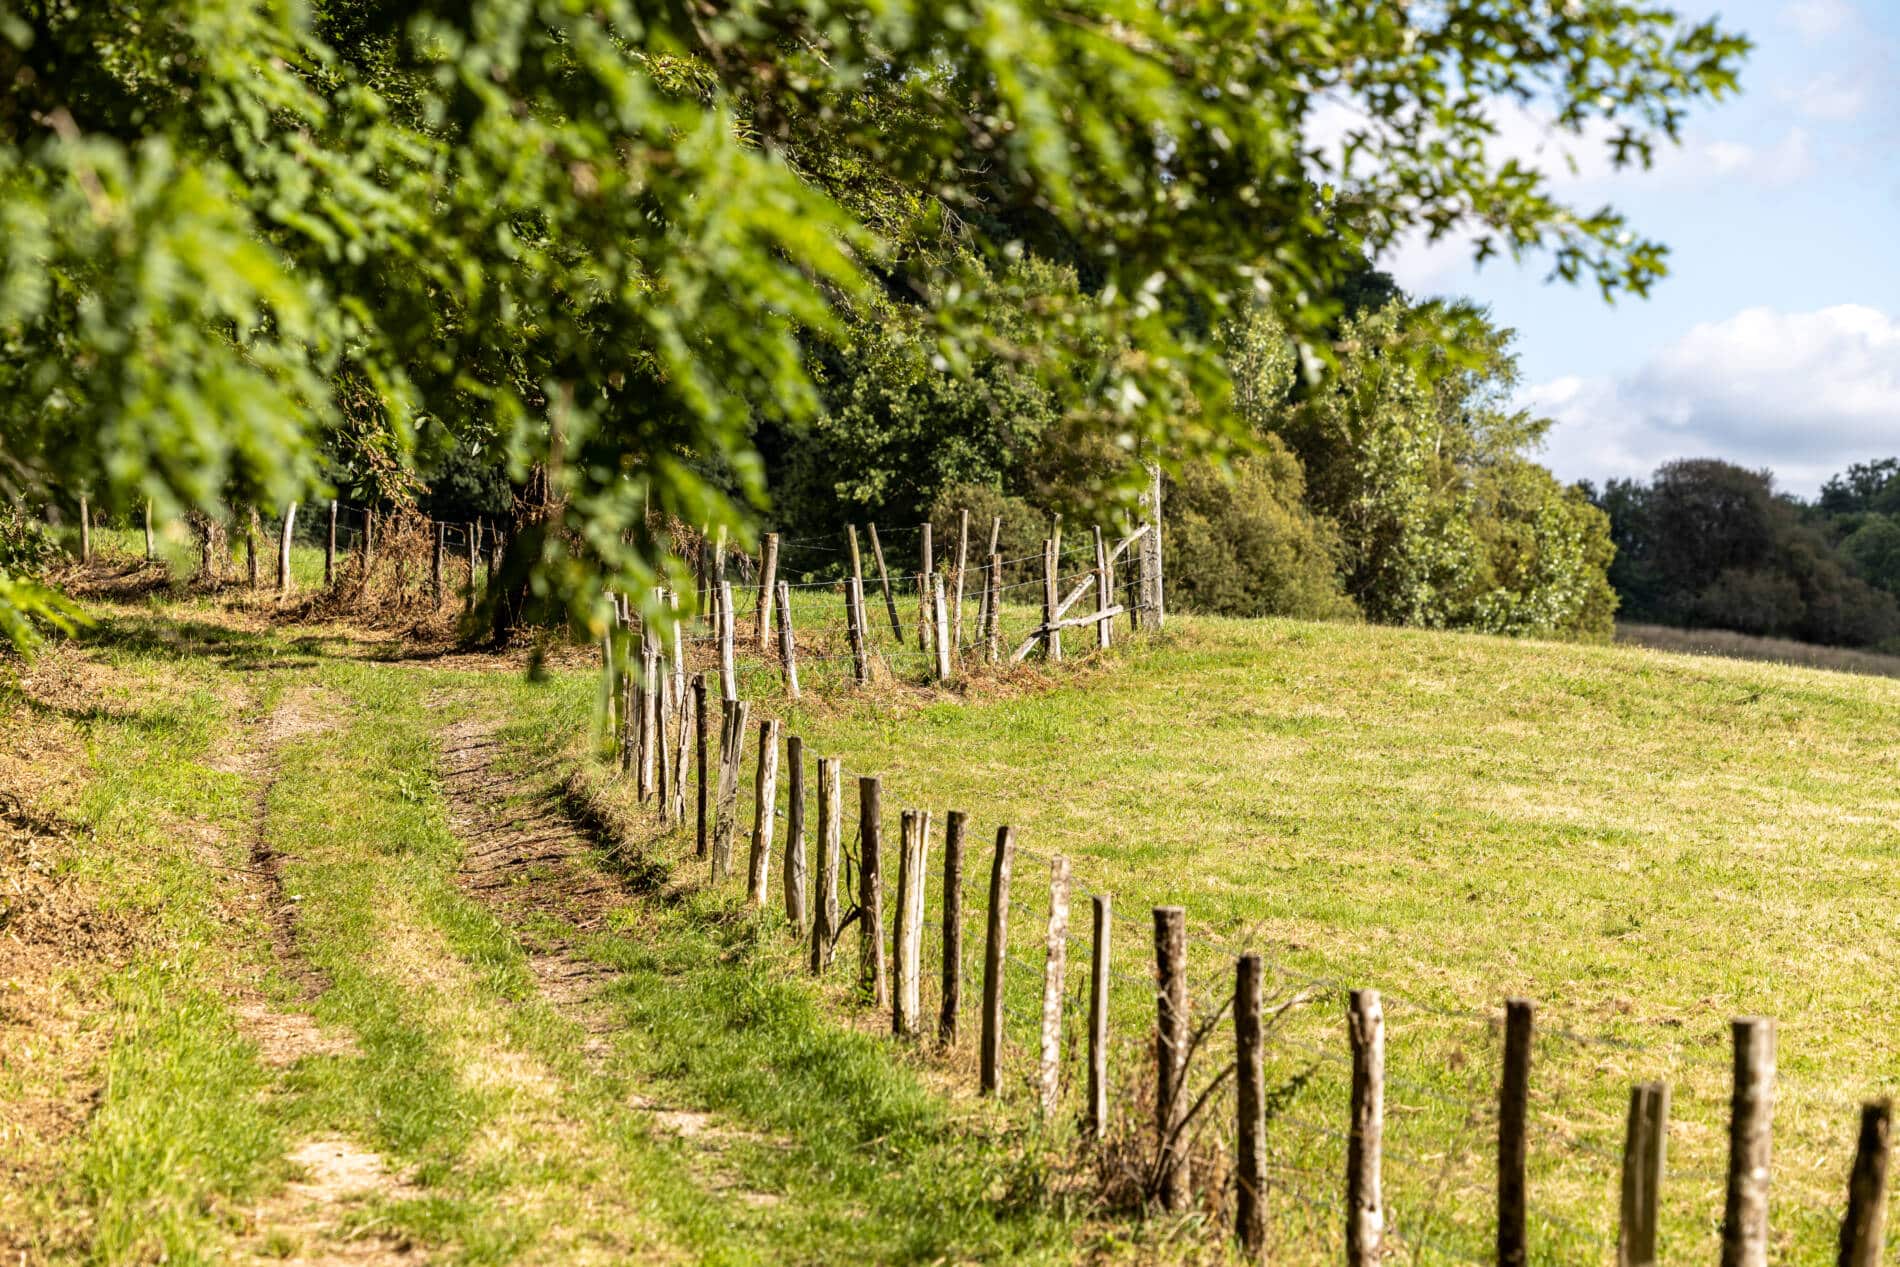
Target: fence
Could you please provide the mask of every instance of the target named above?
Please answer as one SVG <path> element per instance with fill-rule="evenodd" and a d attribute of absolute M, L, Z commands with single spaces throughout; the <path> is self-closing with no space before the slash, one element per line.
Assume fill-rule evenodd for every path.
<path fill-rule="evenodd" d="M 1778 1080 L 1773 1022 L 1743 1017 L 1730 1028 L 1727 1103 L 1712 1092 L 1717 1071 L 1684 1069 L 1675 1088 L 1659 1077 L 1681 1054 L 1615 1036 L 1572 1033 L 1516 998 L 1493 1010 L 1452 1007 L 1304 973 L 1238 941 L 1199 933 L 1182 907 L 1123 911 L 1064 855 L 1030 848 L 1008 827 L 919 809 L 933 798 L 814 754 L 746 700 L 708 702 L 708 674 L 695 677 L 664 775 L 643 788 L 667 823 L 690 827 L 695 853 L 714 883 L 743 875 L 750 903 L 780 912 L 805 969 L 841 985 L 855 1006 L 888 1018 L 893 1037 L 962 1072 L 981 1093 L 1022 1100 L 1051 1132 L 1078 1132 L 1080 1164 L 1111 1204 L 1176 1212 L 1279 1262 L 1647 1262 L 1707 1239 L 1725 1264 L 1760 1264 L 1796 1245 L 1834 1244 L 1842 1262 L 1877 1263 L 1883 1246 L 1889 1107 Z M 1778 1098 L 1798 1129 L 1815 1123 L 1853 1148 L 1852 1165 L 1786 1172 L 1771 1233 L 1769 1144 Z"/>

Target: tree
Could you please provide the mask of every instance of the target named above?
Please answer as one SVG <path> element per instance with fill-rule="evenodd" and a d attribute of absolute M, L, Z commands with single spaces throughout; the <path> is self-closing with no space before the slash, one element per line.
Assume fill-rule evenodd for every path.
<path fill-rule="evenodd" d="M 837 335 L 882 293 L 916 305 L 944 363 L 957 371 L 1002 341 L 979 320 L 996 267 L 1021 251 L 1071 264 L 1095 302 L 1049 313 L 1008 351 L 1120 447 L 1184 457 L 1230 445 L 1217 329 L 1261 297 L 1307 343 L 1331 321 L 1333 283 L 1406 234 L 1476 232 L 1478 253 L 1546 254 L 1556 275 L 1640 295 L 1663 273 L 1664 251 L 1613 213 L 1567 207 L 1543 174 L 1496 150 L 1492 104 L 1525 101 L 1571 138 L 1607 123 L 1615 159 L 1643 163 L 1695 104 L 1730 92 L 1747 43 L 1716 25 L 1614 0 L 1397 6 L 1309 0 L 1161 6 L 1122 0 L 1080 10 L 1056 0 L 855 5 L 816 0 L 707 6 L 607 0 L 335 0 L 311 8 L 278 0 L 0 0 L 0 401 L 7 492 L 31 499 L 58 482 L 91 486 L 104 506 L 210 510 L 231 490 L 275 506 L 321 486 L 323 452 L 374 454 L 365 471 L 404 470 L 438 430 L 504 456 L 514 484 L 545 490 L 509 548 L 517 588 L 598 627 L 606 580 L 644 594 L 665 562 L 665 543 L 642 532 L 650 514 L 741 528 L 764 489 L 754 427 L 808 421 L 819 407 L 805 341 Z M 1086 335 L 1124 352 L 1081 381 L 1060 353 Z M 1338 158 L 1310 143 L 1326 106 L 1354 114 Z M 6 577 L 0 606 L 44 609 Z"/>

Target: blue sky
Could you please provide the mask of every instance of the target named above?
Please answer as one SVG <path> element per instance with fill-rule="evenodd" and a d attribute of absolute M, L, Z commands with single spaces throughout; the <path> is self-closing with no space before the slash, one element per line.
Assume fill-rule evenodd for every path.
<path fill-rule="evenodd" d="M 1751 0 L 1719 5 L 1686 0 L 1677 7 L 1697 16 L 1715 14 L 1756 41 L 1738 97 L 1692 115 L 1679 148 L 1660 150 L 1652 170 L 1615 172 L 1597 144 L 1547 133 L 1526 115 L 1500 120 L 1507 148 L 1536 157 L 1570 200 L 1587 210 L 1608 202 L 1627 213 L 1636 229 L 1671 246 L 1671 275 L 1646 299 L 1624 299 L 1609 307 L 1595 290 L 1546 281 L 1547 261 L 1493 262 L 1475 271 L 1463 242 L 1405 246 L 1380 261 L 1414 294 L 1469 294 L 1518 332 L 1524 403 L 1558 420 L 1542 458 L 1565 479 L 1644 475 L 1671 457 L 1716 456 L 1775 471 L 1781 488 L 1811 496 L 1827 475 L 1856 460 L 1900 454 L 1900 0 Z M 1578 163 L 1572 174 L 1560 155 L 1567 149 Z"/>

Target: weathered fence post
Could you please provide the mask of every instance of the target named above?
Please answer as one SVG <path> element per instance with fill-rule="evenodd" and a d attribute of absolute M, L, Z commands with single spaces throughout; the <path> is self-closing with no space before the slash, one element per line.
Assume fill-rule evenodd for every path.
<path fill-rule="evenodd" d="M 1112 910 L 1111 897 L 1105 893 L 1092 897 L 1091 966 L 1088 1029 L 1088 1100 L 1084 1127 L 1090 1139 L 1099 1142 L 1105 1137 L 1108 1103 L 1107 1053 Z"/>
<path fill-rule="evenodd" d="M 1856 1154 L 1850 1175 L 1848 1204 L 1840 1232 L 1838 1267 L 1880 1267 L 1884 1245 L 1884 1229 L 1888 1191 L 1889 1149 L 1891 1102 L 1883 1099 L 1862 1106 Z"/>
<path fill-rule="evenodd" d="M 921 563 L 919 590 L 920 600 L 920 617 L 918 633 L 919 650 L 930 650 L 932 631 L 927 627 L 932 623 L 929 612 L 929 605 L 926 590 L 928 579 L 934 571 L 933 525 L 927 521 L 921 527 L 920 559 Z"/>
<path fill-rule="evenodd" d="M 900 618 L 890 582 L 888 571 L 875 524 L 870 522 L 867 526 L 884 599 L 887 607 L 894 638 L 901 644 L 904 639 Z M 860 615 L 862 606 L 862 592 L 860 584 L 859 597 Z M 861 625 L 861 631 L 867 639 L 869 631 L 863 631 Z"/>
<path fill-rule="evenodd" d="M 1534 1018 L 1533 1004 L 1529 1000 L 1514 998 L 1506 1001 L 1505 1037 L 1499 1099 L 1497 1260 L 1500 1267 L 1524 1267 L 1527 1258 L 1526 1187 L 1528 1090 Z"/>
<path fill-rule="evenodd" d="M 1234 1005 L 1237 1085 L 1236 1176 L 1236 1232 L 1246 1256 L 1253 1261 L 1265 1261 L 1265 1118 L 1261 998 L 1261 960 L 1259 954 L 1247 953 L 1237 959 Z"/>
<path fill-rule="evenodd" d="M 787 829 L 783 870 L 783 884 L 786 918 L 795 936 L 802 937 L 807 930 L 806 888 L 807 884 L 804 832 L 805 805 L 803 743 L 801 736 L 787 737 L 786 750 L 788 782 Z"/>
<path fill-rule="evenodd" d="M 1107 548 L 1101 528 L 1098 524 L 1093 531 L 1095 560 L 1097 605 L 1096 638 L 1098 650 L 1108 650 L 1112 643 L 1112 617 L 1108 614 L 1113 602 L 1113 586 Z"/>
<path fill-rule="evenodd" d="M 992 551 L 989 557 L 987 585 L 989 596 L 987 619 L 988 623 L 985 639 L 987 650 L 986 657 L 989 663 L 996 664 L 1001 660 L 1000 609 L 1002 590 L 1002 561 L 1000 553 Z"/>
<path fill-rule="evenodd" d="M 921 951 L 926 865 L 930 819 L 929 812 L 906 810 L 902 813 L 893 959 L 896 976 L 893 1009 L 893 1033 L 912 1039 L 919 1033 L 921 1014 Z"/>
<path fill-rule="evenodd" d="M 648 622 L 643 619 L 641 633 L 641 654 L 638 701 L 639 707 L 638 719 L 639 768 L 638 777 L 639 799 L 643 802 L 655 792 L 658 747 L 660 663 L 658 643 Z"/>
<path fill-rule="evenodd" d="M 737 784 L 743 757 L 743 747 L 749 712 L 749 701 L 724 701 L 719 780 L 715 808 L 711 866 L 714 882 L 724 879 L 730 870 L 736 815 Z"/>
<path fill-rule="evenodd" d="M 848 548 L 851 564 L 851 576 L 862 582 L 863 576 L 862 564 L 856 525 L 851 523 L 847 526 L 848 540 Z"/>
<path fill-rule="evenodd" d="M 987 1095 L 996 1095 L 1000 1085 L 1000 1063 L 1004 1026 L 1003 996 L 1006 961 L 1010 878 L 1014 849 L 1014 829 L 1005 825 L 998 830 L 989 888 L 980 1033 L 980 1092 Z"/>
<path fill-rule="evenodd" d="M 1044 637 L 1047 658 L 1053 662 L 1060 662 L 1063 657 L 1060 631 L 1056 627 L 1059 598 L 1057 570 L 1060 564 L 1054 539 L 1045 539 L 1043 549 L 1043 568 L 1044 590 L 1043 613 Z"/>
<path fill-rule="evenodd" d="M 959 536 L 955 567 L 955 593 L 952 644 L 953 651 L 960 657 L 963 643 L 963 611 L 969 538 L 969 511 L 963 508 L 960 512 Z"/>
<path fill-rule="evenodd" d="M 1384 1028 L 1380 994 L 1374 990 L 1353 990 L 1348 997 L 1348 1029 L 1352 1052 L 1352 1074 L 1346 1187 L 1347 1194 L 1346 1260 L 1349 1267 L 1375 1267 L 1380 1258 L 1384 1227 L 1381 1172 L 1383 1140 Z"/>
<path fill-rule="evenodd" d="M 291 560 L 291 548 L 298 502 L 292 500 L 287 506 L 284 512 L 278 552 L 278 596 L 280 601 L 287 599 L 292 589 Z"/>
<path fill-rule="evenodd" d="M 661 670 L 656 676 L 652 689 L 656 698 L 655 759 L 658 814 L 662 823 L 671 823 L 673 815 L 673 802 L 680 792 L 671 779 L 672 763 L 668 740 L 671 714 L 676 707 L 669 676 Z"/>
<path fill-rule="evenodd" d="M 1138 553 L 1140 585 L 1141 623 L 1143 628 L 1158 631 L 1164 627 L 1165 617 L 1162 553 L 1162 476 L 1158 464 L 1150 462 L 1148 466 L 1151 486 L 1139 498 L 1148 529 L 1139 542 Z"/>
<path fill-rule="evenodd" d="M 769 651 L 772 622 L 771 606 L 776 593 L 779 549 L 779 533 L 764 534 L 761 546 L 761 562 L 755 613 L 755 639 L 758 651 L 762 656 Z"/>
<path fill-rule="evenodd" d="M 738 699 L 735 658 L 734 607 L 730 583 L 722 580 L 719 584 L 717 601 L 719 606 L 718 639 L 719 668 L 723 700 L 730 702 Z"/>
<path fill-rule="evenodd" d="M 1665 1162 L 1669 1091 L 1664 1083 L 1645 1083 L 1632 1086 L 1627 1123 L 1621 1186 L 1618 1267 L 1652 1267 L 1655 1262 L 1660 1192 Z"/>
<path fill-rule="evenodd" d="M 155 559 L 155 545 L 152 502 L 148 498 L 143 505 L 144 559 L 149 562 Z"/>
<path fill-rule="evenodd" d="M 962 951 L 962 887 L 964 846 L 967 827 L 967 816 L 963 811 L 951 810 L 947 816 L 941 915 L 941 934 L 942 950 L 939 1043 L 947 1049 L 957 1044 L 960 1004 Z"/>
<path fill-rule="evenodd" d="M 860 687 L 869 685 L 870 677 L 866 646 L 866 640 L 861 581 L 853 577 L 847 585 L 847 621 L 848 637 L 853 665 L 854 683 Z"/>
<path fill-rule="evenodd" d="M 337 550 L 338 520 L 339 505 L 337 499 L 331 499 L 329 506 L 325 556 L 324 583 L 327 589 L 335 584 L 335 567 Z"/>
<path fill-rule="evenodd" d="M 467 541 L 467 590 L 464 607 L 465 611 L 472 611 L 475 602 L 476 588 L 476 577 L 480 547 L 481 524 L 478 519 L 466 525 Z"/>
<path fill-rule="evenodd" d="M 247 511 L 245 526 L 245 544 L 248 586 L 253 592 L 259 588 L 259 565 L 257 553 L 257 540 L 260 525 L 259 514 L 255 506 L 250 506 Z M 84 548 L 89 558 L 89 541 Z"/>
<path fill-rule="evenodd" d="M 1185 911 L 1179 906 L 1154 908 L 1157 1023 L 1155 1048 L 1157 1071 L 1158 1194 L 1164 1209 L 1174 1212 L 1185 1210 L 1189 1201 L 1190 1179 L 1187 1153 L 1179 1136 L 1186 1107 L 1184 1083 L 1189 1039 L 1189 1005 L 1185 952 Z"/>
<path fill-rule="evenodd" d="M 692 680 L 692 691 L 696 748 L 696 856 L 703 858 L 709 854 L 708 811 L 708 783 L 709 773 L 707 688 L 704 674 L 695 674 Z"/>
<path fill-rule="evenodd" d="M 783 677 L 788 697 L 795 702 L 800 698 L 800 692 L 796 659 L 796 647 L 788 583 L 779 581 L 775 590 L 779 612 L 778 638 Z"/>
<path fill-rule="evenodd" d="M 816 882 L 813 906 L 810 970 L 815 975 L 826 971 L 832 964 L 840 917 L 838 885 L 842 850 L 841 801 L 841 759 L 820 757 L 818 761 L 819 785 Z"/>
<path fill-rule="evenodd" d="M 861 776 L 859 780 L 861 849 L 859 870 L 860 888 L 859 898 L 860 950 L 859 978 L 861 991 L 867 992 L 871 1007 L 882 1009 L 891 1003 L 884 949 L 881 868 L 881 782 L 874 776 Z"/>
<path fill-rule="evenodd" d="M 91 559 L 91 524 L 89 500 L 85 494 L 81 494 L 78 499 L 78 514 L 80 530 L 80 558 L 82 563 L 89 563 Z M 253 589 L 256 582 L 253 578 Z"/>
<path fill-rule="evenodd" d="M 1775 1068 L 1775 1038 L 1773 1021 L 1766 1018 L 1739 1018 L 1732 1022 L 1733 1072 L 1727 1189 L 1722 1238 L 1722 1267 L 1766 1267 L 1769 1228 L 1768 1209 Z"/>
<path fill-rule="evenodd" d="M 748 868 L 748 903 L 761 909 L 766 905 L 770 857 L 773 845 L 776 816 L 776 794 L 779 754 L 780 721 L 768 718 L 760 724 L 755 785 L 755 818 Z"/>
<path fill-rule="evenodd" d="M 1060 1052 L 1063 998 L 1065 985 L 1070 907 L 1071 867 L 1066 857 L 1058 855 L 1051 861 L 1050 908 L 1047 929 L 1040 1035 L 1039 1086 L 1041 1112 L 1045 1119 L 1053 1118 L 1060 1103 Z"/>
<path fill-rule="evenodd" d="M 934 638 L 936 650 L 936 673 L 939 683 L 949 683 L 952 678 L 952 645 L 956 635 L 947 620 L 944 580 L 942 573 L 931 573 L 934 590 Z"/>

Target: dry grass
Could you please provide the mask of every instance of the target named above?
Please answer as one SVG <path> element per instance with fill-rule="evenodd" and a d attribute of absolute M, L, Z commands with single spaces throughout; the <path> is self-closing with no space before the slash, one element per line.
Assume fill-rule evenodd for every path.
<path fill-rule="evenodd" d="M 1724 630 L 1686 629 L 1655 625 L 1620 623 L 1616 629 L 1616 642 L 1668 652 L 1766 662 L 1857 674 L 1900 677 L 1900 655 L 1895 655 L 1742 634 Z"/>

